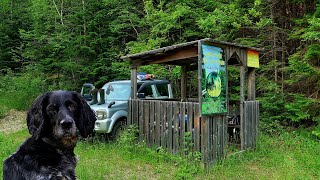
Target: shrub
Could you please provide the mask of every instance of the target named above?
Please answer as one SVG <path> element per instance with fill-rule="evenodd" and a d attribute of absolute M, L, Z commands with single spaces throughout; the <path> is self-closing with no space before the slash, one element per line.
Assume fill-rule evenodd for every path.
<path fill-rule="evenodd" d="M 44 75 L 35 69 L 28 66 L 22 73 L 14 73 L 10 70 L 6 70 L 4 75 L 0 77 L 0 100 L 1 98 L 0 107 L 0 112 L 6 111 L 8 109 L 26 110 L 31 104 L 36 97 L 40 94 L 45 91 L 45 82 Z"/>

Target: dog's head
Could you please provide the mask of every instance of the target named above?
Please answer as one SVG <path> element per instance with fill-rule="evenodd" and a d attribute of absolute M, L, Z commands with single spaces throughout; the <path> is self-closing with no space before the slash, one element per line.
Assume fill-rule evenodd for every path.
<path fill-rule="evenodd" d="M 27 121 L 28 129 L 30 133 L 34 139 L 45 138 L 52 142 L 56 145 L 64 147 L 74 147 L 77 141 L 77 129 L 78 129 L 82 137 L 86 137 L 93 132 L 96 117 L 94 113 L 83 98 L 79 94 L 75 92 L 65 91 L 52 91 L 44 94 L 38 97 L 34 102 L 27 115 Z"/>

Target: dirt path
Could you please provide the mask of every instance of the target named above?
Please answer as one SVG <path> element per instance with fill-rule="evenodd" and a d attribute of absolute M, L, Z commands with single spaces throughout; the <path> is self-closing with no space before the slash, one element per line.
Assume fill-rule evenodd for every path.
<path fill-rule="evenodd" d="M 12 110 L 10 110 L 6 115 L 4 118 L 0 119 L 0 133 L 4 133 L 7 134 L 19 131 L 20 130 L 25 127 L 26 127 L 26 112 L 22 111 Z"/>

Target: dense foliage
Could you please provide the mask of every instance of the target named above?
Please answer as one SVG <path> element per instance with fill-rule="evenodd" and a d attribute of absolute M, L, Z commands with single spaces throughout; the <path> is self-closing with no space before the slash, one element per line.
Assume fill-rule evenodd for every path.
<path fill-rule="evenodd" d="M 31 99 L 43 91 L 54 89 L 64 89 L 79 90 L 83 82 L 94 82 L 98 87 L 110 80 L 129 78 L 128 62 L 121 61 L 119 57 L 126 54 L 139 52 L 178 43 L 185 42 L 207 37 L 221 40 L 234 42 L 252 46 L 265 48 L 260 57 L 261 68 L 257 72 L 257 91 L 258 97 L 261 102 L 261 116 L 264 123 L 275 125 L 303 124 L 307 122 L 320 123 L 320 2 L 315 0 L 287 0 L 283 1 L 273 0 L 160 0 L 129 1 L 121 0 L 8 0 L 2 0 L 0 4 L 0 15 L 2 20 L 0 24 L 0 90 L 1 94 L 0 113 L 5 108 L 15 108 L 22 109 L 27 107 Z M 142 70 L 171 80 L 178 90 L 180 67 L 163 66 L 150 66 Z M 237 76 L 231 75 L 230 82 L 237 82 Z M 237 73 L 237 70 L 231 69 L 229 73 Z M 15 104 L 24 100 L 23 106 Z M 314 131 L 314 135 L 319 135 L 320 130 Z M 237 92 L 237 85 L 231 88 Z M 190 88 L 195 81 L 191 79 Z M 10 95 L 17 95 L 14 100 Z"/>

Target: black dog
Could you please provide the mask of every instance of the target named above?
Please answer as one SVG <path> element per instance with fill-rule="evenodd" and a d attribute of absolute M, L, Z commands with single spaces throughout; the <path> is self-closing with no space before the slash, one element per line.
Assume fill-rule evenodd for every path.
<path fill-rule="evenodd" d="M 34 180 L 61 179 L 65 180 L 76 179 L 75 170 L 76 164 L 76 160 L 74 152 L 79 132 L 82 137 L 86 137 L 92 133 L 94 128 L 94 124 L 96 120 L 95 114 L 87 104 L 85 100 L 76 92 L 62 91 L 53 91 L 38 97 L 33 104 L 27 115 L 27 121 L 28 129 L 32 137 L 28 138 L 20 147 L 17 152 L 4 161 L 3 174 L 4 180 Z"/>

